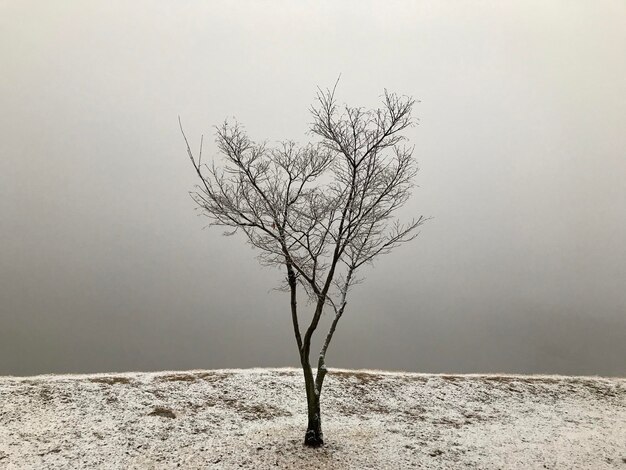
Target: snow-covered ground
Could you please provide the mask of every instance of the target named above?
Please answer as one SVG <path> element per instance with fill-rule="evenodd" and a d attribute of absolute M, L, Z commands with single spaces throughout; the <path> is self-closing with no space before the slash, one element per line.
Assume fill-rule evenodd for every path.
<path fill-rule="evenodd" d="M 0 377 L 0 468 L 142 468 L 248 468 L 333 469 L 400 468 L 561 469 L 626 469 L 626 379 L 548 376 L 442 375 L 330 370 L 322 397 L 325 446 L 316 450 L 301 446 L 307 418 L 302 375 L 297 369 L 253 369 L 175 372 L 40 376 L 23 378 Z"/>

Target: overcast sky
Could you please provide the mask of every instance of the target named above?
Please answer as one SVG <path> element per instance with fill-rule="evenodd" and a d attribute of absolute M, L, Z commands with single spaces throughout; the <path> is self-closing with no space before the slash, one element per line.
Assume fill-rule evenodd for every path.
<path fill-rule="evenodd" d="M 205 155 L 215 154 L 212 126 L 235 115 L 255 140 L 308 139 L 309 111 L 317 86 L 330 87 L 341 73 L 338 98 L 352 105 L 377 106 L 384 88 L 422 100 L 415 110 L 421 124 L 408 132 L 420 169 L 416 191 L 402 214 L 433 216 L 417 239 L 366 269 L 367 282 L 355 288 L 328 355 L 328 366 L 440 372 L 503 372 L 626 375 L 626 4 L 623 0 L 583 1 L 235 1 L 0 1 L 0 374 L 19 374 L 299 365 L 286 295 L 273 291 L 283 273 L 258 266 L 254 251 L 239 237 L 223 238 L 220 229 L 206 228 L 188 194 L 195 182 L 176 121 L 179 114 L 195 146 L 205 133 Z"/>

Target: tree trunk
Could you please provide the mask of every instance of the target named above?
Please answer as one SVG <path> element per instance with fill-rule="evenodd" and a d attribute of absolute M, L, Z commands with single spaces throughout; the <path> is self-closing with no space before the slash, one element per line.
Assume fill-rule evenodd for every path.
<path fill-rule="evenodd" d="M 305 381 L 307 399 L 308 415 L 308 426 L 305 436 L 304 445 L 311 447 L 318 447 L 323 445 L 323 436 L 321 424 L 320 401 L 320 393 L 316 389 L 315 383 L 311 367 L 308 361 L 303 360 L 302 363 Z"/>
<path fill-rule="evenodd" d="M 308 389 L 307 392 L 308 416 L 308 426 L 305 436 L 304 445 L 311 447 L 318 447 L 323 445 L 323 436 L 321 424 L 321 419 L 319 394 L 315 393 L 315 389 L 313 387 L 313 397 L 309 396 Z"/>

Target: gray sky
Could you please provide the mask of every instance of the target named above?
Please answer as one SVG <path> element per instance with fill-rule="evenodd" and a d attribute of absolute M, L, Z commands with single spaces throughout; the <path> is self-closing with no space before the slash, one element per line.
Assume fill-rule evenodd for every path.
<path fill-rule="evenodd" d="M 318 85 L 328 87 L 342 74 L 338 96 L 351 105 L 375 106 L 384 88 L 422 100 L 415 110 L 422 124 L 409 132 L 420 167 L 417 189 L 403 214 L 433 216 L 416 241 L 379 260 L 355 290 L 327 357 L 328 366 L 459 372 L 503 372 L 626 375 L 626 4 L 622 0 L 580 1 L 243 2 L 157 1 L 0 1 L 0 345 L 0 374 L 298 365 L 286 296 L 272 291 L 282 274 L 258 266 L 252 250 L 238 237 L 225 238 L 197 215 L 188 193 L 195 182 L 176 123 L 179 113 L 193 142 L 228 116 L 237 116 L 255 140 L 307 139 L 308 110 Z M 216 151 L 209 138 L 205 156 Z"/>

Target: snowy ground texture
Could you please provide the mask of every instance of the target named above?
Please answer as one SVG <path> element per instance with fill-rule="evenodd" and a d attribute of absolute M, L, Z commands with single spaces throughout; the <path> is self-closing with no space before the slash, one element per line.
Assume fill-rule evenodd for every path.
<path fill-rule="evenodd" d="M 304 448 L 302 442 L 306 423 L 303 378 L 297 369 L 252 369 L 174 372 L 83 375 L 53 375 L 22 378 L 0 376 L 0 468 L 13 469 L 33 468 L 184 469 L 208 468 L 371 469 L 433 468 L 528 469 L 614 468 L 626 470 L 626 379 L 538 376 L 433 375 L 368 371 L 330 370 L 323 395 L 323 423 L 326 445 L 319 449 Z"/>

